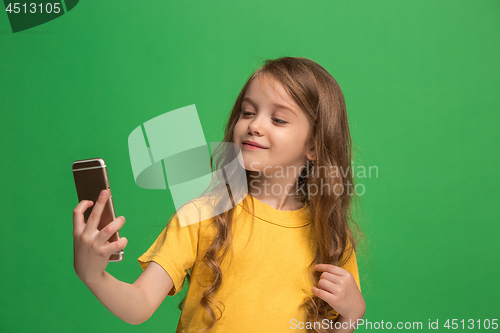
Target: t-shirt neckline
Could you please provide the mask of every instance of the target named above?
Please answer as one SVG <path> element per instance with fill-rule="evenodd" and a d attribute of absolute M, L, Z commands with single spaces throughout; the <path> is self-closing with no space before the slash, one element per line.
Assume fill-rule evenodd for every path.
<path fill-rule="evenodd" d="M 309 206 L 306 202 L 303 207 L 297 210 L 292 211 L 278 210 L 264 203 L 258 199 L 248 194 L 245 198 L 246 201 L 250 210 L 252 209 L 252 197 L 254 204 L 254 213 L 255 217 L 266 222 L 285 227 L 302 227 L 311 223 L 311 211 Z M 243 208 L 248 211 L 243 205 L 243 201 L 238 204 Z"/>

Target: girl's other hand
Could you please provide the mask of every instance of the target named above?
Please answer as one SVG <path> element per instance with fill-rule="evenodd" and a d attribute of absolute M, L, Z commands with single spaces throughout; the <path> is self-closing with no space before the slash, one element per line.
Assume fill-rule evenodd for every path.
<path fill-rule="evenodd" d="M 334 265 L 326 264 L 319 264 L 314 267 L 318 271 L 324 272 L 321 276 L 318 282 L 318 288 L 312 286 L 312 290 L 314 294 L 325 301 L 340 314 L 343 318 L 359 319 L 363 318 L 366 309 L 366 305 L 361 293 L 352 274 L 346 270 Z"/>
<path fill-rule="evenodd" d="M 102 212 L 108 199 L 109 194 L 109 190 L 103 190 L 97 201 L 97 202 L 89 217 L 86 224 L 84 220 L 84 212 L 93 205 L 93 201 L 83 200 L 76 206 L 73 212 L 74 269 L 78 277 L 87 285 L 101 277 L 107 266 L 110 256 L 114 253 L 124 248 L 127 244 L 127 239 L 123 236 L 117 241 L 109 243 L 108 239 L 122 227 L 125 221 L 125 217 L 118 217 L 101 230 L 99 232 L 98 227 Z"/>

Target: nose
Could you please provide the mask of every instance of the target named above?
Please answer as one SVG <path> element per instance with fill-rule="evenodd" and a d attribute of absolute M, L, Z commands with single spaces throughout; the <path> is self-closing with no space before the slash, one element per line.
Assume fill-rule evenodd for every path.
<path fill-rule="evenodd" d="M 256 117 L 249 123 L 248 130 L 248 134 L 253 135 L 253 134 L 257 135 L 261 135 L 263 133 L 261 121 L 259 118 L 260 117 Z"/>

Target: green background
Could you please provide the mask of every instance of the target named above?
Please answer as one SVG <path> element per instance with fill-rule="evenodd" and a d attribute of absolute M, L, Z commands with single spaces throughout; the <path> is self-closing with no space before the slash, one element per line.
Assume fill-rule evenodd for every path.
<path fill-rule="evenodd" d="M 247 77 L 268 57 L 301 56 L 317 61 L 335 77 L 344 92 L 356 154 L 355 165 L 378 167 L 378 174 L 359 180 L 365 187 L 361 225 L 367 236 L 367 252 L 358 256 L 363 294 L 367 305 L 365 319 L 374 322 L 421 321 L 426 329 L 429 319 L 442 325 L 446 319 L 499 319 L 500 308 L 498 278 L 500 274 L 498 192 L 499 139 L 500 1 L 400 1 L 335 1 L 331 0 L 295 1 L 81 1 L 71 12 L 45 24 L 13 34 L 6 13 L 0 13 L 0 109 L 2 113 L 1 150 L 2 221 L 0 225 L 2 264 L 1 275 L 0 332 L 69 331 L 174 332 L 181 311 L 175 309 L 184 294 L 167 298 L 151 318 L 139 326 L 130 325 L 113 316 L 74 274 L 72 259 L 72 210 L 78 204 L 70 165 L 75 160 L 98 157 L 106 160 L 117 214 L 128 219 L 121 232 L 129 241 L 123 262 L 109 264 L 107 271 L 122 281 L 132 283 L 142 271 L 136 260 L 153 242 L 174 210 L 169 190 L 144 190 L 134 184 L 126 139 L 132 130 L 153 117 L 187 105 L 196 104 L 207 142 L 221 140 L 223 123 Z"/>

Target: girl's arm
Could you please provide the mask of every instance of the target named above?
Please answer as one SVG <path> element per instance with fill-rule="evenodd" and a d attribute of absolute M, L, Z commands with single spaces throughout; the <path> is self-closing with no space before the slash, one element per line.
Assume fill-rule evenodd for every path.
<path fill-rule="evenodd" d="M 105 271 L 110 255 L 124 248 L 127 244 L 127 239 L 123 237 L 118 241 L 110 243 L 108 239 L 123 226 L 125 221 L 123 217 L 118 218 L 99 231 L 97 227 L 104 207 L 108 199 L 109 191 L 103 190 L 86 224 L 84 220 L 84 212 L 94 204 L 90 201 L 82 200 L 73 211 L 74 264 L 75 271 L 77 275 L 93 293 L 103 305 L 119 318 L 130 324 L 139 324 L 145 321 L 154 313 L 173 286 L 173 282 L 167 272 L 161 266 L 152 262 L 132 285 L 118 280 Z"/>
<path fill-rule="evenodd" d="M 106 308 L 119 318 L 130 324 L 137 325 L 142 323 L 149 319 L 156 310 L 173 287 L 173 283 L 170 277 L 161 266 L 152 261 L 133 284 L 126 283 L 121 281 L 104 271 L 102 275 L 96 280 L 86 282 L 85 284 Z"/>
<path fill-rule="evenodd" d="M 344 317 L 340 314 L 336 319 L 334 326 L 334 327 L 338 327 L 336 326 L 337 324 L 339 328 L 335 328 L 330 330 L 329 332 L 334 333 L 332 332 L 339 333 L 352 333 L 355 329 L 359 328 L 357 327 L 358 322 L 362 319 L 364 315 L 352 316 L 354 317 L 348 318 Z"/>

